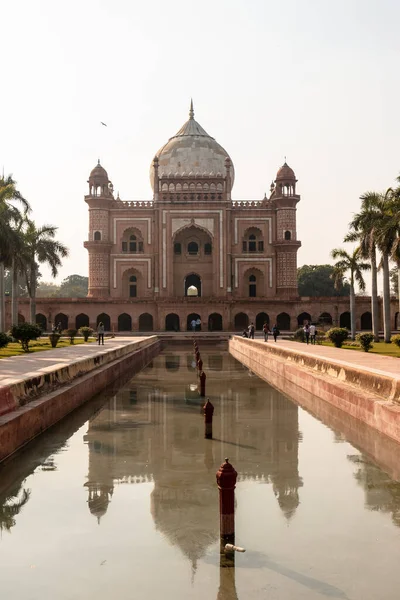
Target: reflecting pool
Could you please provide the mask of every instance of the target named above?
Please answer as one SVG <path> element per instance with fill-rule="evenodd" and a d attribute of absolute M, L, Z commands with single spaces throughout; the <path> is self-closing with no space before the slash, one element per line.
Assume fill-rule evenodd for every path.
<path fill-rule="evenodd" d="M 303 393 L 293 402 L 250 372 L 223 350 L 205 346 L 201 350 L 207 381 L 207 395 L 215 407 L 212 440 L 205 440 L 195 363 L 191 346 L 169 346 L 138 375 L 117 383 L 47 432 L 0 469 L 0 598 L 5 600 L 114 599 L 250 599 L 309 600 L 331 598 L 358 600 L 393 600 L 399 598 L 400 505 L 400 447 L 360 423 Z M 214 475 L 226 456 L 238 471 L 236 494 L 236 544 L 246 547 L 246 554 L 236 555 L 235 568 L 229 567 L 219 553 L 218 491 Z"/>

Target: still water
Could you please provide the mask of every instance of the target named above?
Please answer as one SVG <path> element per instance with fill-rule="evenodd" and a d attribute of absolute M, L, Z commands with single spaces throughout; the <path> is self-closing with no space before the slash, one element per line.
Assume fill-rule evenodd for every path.
<path fill-rule="evenodd" d="M 301 400 L 307 411 L 252 374 L 225 351 L 201 349 L 207 377 L 207 393 L 215 407 L 213 441 L 205 440 L 192 347 L 168 347 L 139 374 L 97 397 L 36 440 L 0 470 L 0 600 L 168 599 L 273 600 L 339 598 L 357 600 L 398 600 L 400 593 L 400 483 L 400 448 L 349 417 L 333 411 L 310 398 Z M 220 568 L 218 502 L 215 472 L 227 456 L 239 474 L 236 492 L 236 543 L 246 548 L 246 554 L 236 555 L 236 568 Z"/>

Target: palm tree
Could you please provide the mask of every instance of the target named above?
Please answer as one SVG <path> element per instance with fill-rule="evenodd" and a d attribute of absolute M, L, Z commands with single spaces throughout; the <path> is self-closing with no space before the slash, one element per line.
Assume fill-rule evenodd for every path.
<path fill-rule="evenodd" d="M 378 195 L 376 207 L 377 208 L 376 221 L 376 244 L 382 256 L 380 265 L 383 271 L 383 302 L 384 324 L 384 341 L 390 344 L 391 334 L 390 301 L 390 275 L 389 262 L 391 257 L 396 254 L 396 243 L 399 233 L 400 200 L 390 187 L 385 194 Z"/>
<path fill-rule="evenodd" d="M 372 324 L 374 339 L 377 343 L 379 340 L 379 326 L 380 322 L 378 296 L 377 275 L 378 270 L 376 253 L 377 219 L 376 209 L 379 204 L 381 195 L 374 192 L 367 192 L 359 198 L 362 200 L 360 212 L 356 214 L 349 225 L 350 229 L 350 233 L 344 238 L 344 242 L 350 242 L 359 241 L 360 255 L 363 259 L 369 259 L 371 266 L 371 302 Z"/>
<path fill-rule="evenodd" d="M 354 340 L 356 331 L 355 306 L 355 283 L 357 283 L 360 290 L 365 291 L 365 283 L 362 272 L 369 269 L 370 267 L 369 263 L 361 261 L 361 255 L 360 248 L 358 247 L 350 254 L 343 249 L 338 248 L 331 251 L 332 258 L 339 261 L 334 266 L 333 278 L 335 283 L 335 287 L 338 289 L 342 286 L 344 277 L 347 272 L 350 272 L 350 304 L 351 326 L 351 339 Z"/>
<path fill-rule="evenodd" d="M 15 518 L 20 512 L 23 507 L 28 501 L 31 493 L 29 489 L 23 489 L 21 496 L 18 491 L 6 497 L 2 504 L 0 504 L 0 532 L 3 530 L 10 531 L 15 524 Z"/>
<path fill-rule="evenodd" d="M 5 327 L 4 283 L 4 267 L 12 265 L 12 258 L 18 253 L 19 245 L 19 239 L 16 233 L 15 228 L 21 221 L 30 209 L 28 202 L 23 197 L 20 192 L 16 189 L 16 183 L 11 176 L 3 177 L 0 178 L 0 331 L 4 331 Z M 14 203 L 15 201 L 22 205 L 23 215 Z"/>
<path fill-rule="evenodd" d="M 25 249 L 24 255 L 25 271 L 27 287 L 30 299 L 30 321 L 35 324 L 36 314 L 36 294 L 39 264 L 46 264 L 50 267 L 53 278 L 57 276 L 58 270 L 62 263 L 61 258 L 67 257 L 69 253 L 67 247 L 54 239 L 58 228 L 51 225 L 45 225 L 39 228 L 31 221 L 27 221 L 27 225 L 24 233 Z"/>

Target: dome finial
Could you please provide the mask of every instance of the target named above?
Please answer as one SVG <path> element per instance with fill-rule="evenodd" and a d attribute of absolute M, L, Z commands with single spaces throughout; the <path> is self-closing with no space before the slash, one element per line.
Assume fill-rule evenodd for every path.
<path fill-rule="evenodd" d="M 189 115 L 189 117 L 192 121 L 194 118 L 194 114 L 193 103 L 193 99 L 191 99 Z"/>
<path fill-rule="evenodd" d="M 102 166 L 100 164 L 100 158 L 98 158 L 98 166 Z"/>

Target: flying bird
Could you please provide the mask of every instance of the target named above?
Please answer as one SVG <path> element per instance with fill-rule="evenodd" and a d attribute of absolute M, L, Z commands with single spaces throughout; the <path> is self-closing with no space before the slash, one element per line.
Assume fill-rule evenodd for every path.
<path fill-rule="evenodd" d="M 103 122 L 101 122 L 102 125 L 106 127 L 108 127 L 106 126 L 108 125 Z"/>

